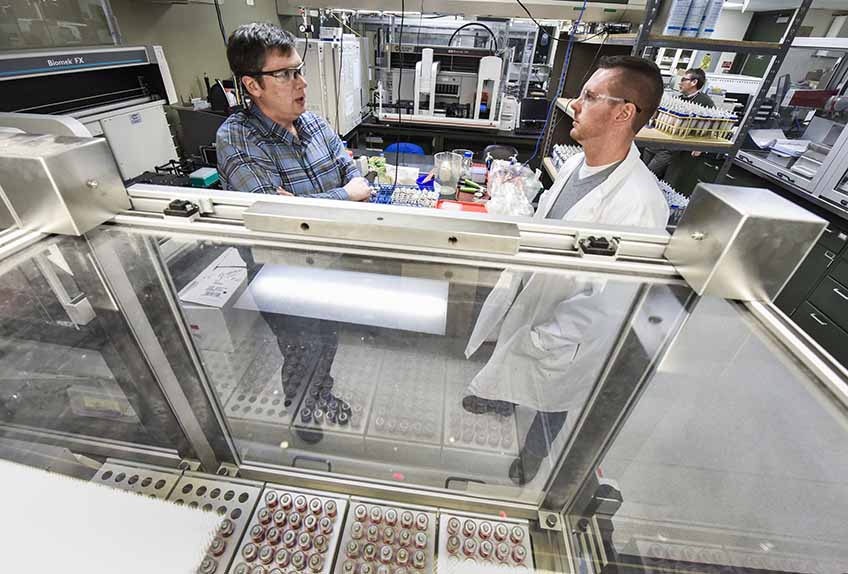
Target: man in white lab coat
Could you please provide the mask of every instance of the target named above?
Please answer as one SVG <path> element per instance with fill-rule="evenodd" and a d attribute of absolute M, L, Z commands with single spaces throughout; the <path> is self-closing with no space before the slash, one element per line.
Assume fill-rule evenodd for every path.
<path fill-rule="evenodd" d="M 638 285 L 587 277 L 582 274 L 533 274 L 505 271 L 484 304 L 465 352 L 470 357 L 484 341 L 497 335 L 497 343 L 491 358 L 471 382 L 462 406 L 473 413 L 494 412 L 509 416 L 512 405 L 525 405 L 538 411 L 519 454 L 509 471 L 512 480 L 521 485 L 533 479 L 552 442 L 564 425 L 567 411 L 577 412 L 587 398 L 609 352 L 635 294 Z M 664 89 L 658 67 L 648 60 L 627 55 L 602 59 L 598 69 L 584 86 L 578 99 L 573 102 L 574 124 L 570 134 L 585 150 L 563 164 L 551 188 L 542 195 L 534 218 L 664 229 L 670 212 L 655 177 L 642 162 L 633 138 L 655 113 Z"/>

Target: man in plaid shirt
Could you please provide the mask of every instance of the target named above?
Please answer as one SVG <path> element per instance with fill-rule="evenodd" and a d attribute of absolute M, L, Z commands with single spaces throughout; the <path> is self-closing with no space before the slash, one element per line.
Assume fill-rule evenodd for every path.
<path fill-rule="evenodd" d="M 291 34 L 270 23 L 254 23 L 241 26 L 233 32 L 228 42 L 227 55 L 233 74 L 238 77 L 253 102 L 248 109 L 231 114 L 218 130 L 216 145 L 219 172 L 223 188 L 245 192 L 360 201 L 369 199 L 370 188 L 344 149 L 339 137 L 321 117 L 305 111 L 306 82 L 303 75 L 303 61 L 294 47 L 295 39 Z"/>

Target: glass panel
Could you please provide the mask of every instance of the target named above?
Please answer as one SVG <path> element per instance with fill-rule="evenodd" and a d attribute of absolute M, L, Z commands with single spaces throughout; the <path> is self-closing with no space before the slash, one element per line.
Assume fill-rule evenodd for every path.
<path fill-rule="evenodd" d="M 537 500 L 584 404 L 617 340 L 630 329 L 631 314 L 644 288 L 638 279 L 552 271 L 525 274 L 526 288 L 518 290 L 521 273 L 475 266 L 265 247 L 250 247 L 211 242 L 166 240 L 159 243 L 185 318 L 244 462 L 305 467 L 362 477 L 434 487 L 464 488 L 489 495 Z"/>
<path fill-rule="evenodd" d="M 87 452 L 81 441 L 101 445 L 97 453 L 121 454 L 119 448 L 129 444 L 185 451 L 180 430 L 125 320 L 106 291 L 92 263 L 86 241 L 74 238 L 63 238 L 35 247 L 4 262 L 0 272 L 0 425 L 5 434 L 39 442 L 75 445 L 76 452 Z"/>
<path fill-rule="evenodd" d="M 611 502 L 610 486 L 621 492 L 621 508 L 611 505 L 602 514 L 612 514 L 610 526 L 602 526 L 609 561 L 664 572 L 747 572 L 842 573 L 848 566 L 845 526 L 848 502 L 848 413 L 776 342 L 766 336 L 743 308 L 719 299 L 704 298 L 695 309 L 597 470 L 607 494 L 601 498 Z"/>
<path fill-rule="evenodd" d="M 848 67 L 847 50 L 791 48 L 782 64 L 768 98 L 758 111 L 748 139 L 743 149 L 765 162 L 761 166 L 777 174 L 783 173 L 783 179 L 804 188 L 820 173 L 831 155 L 838 152 L 848 117 L 836 98 L 845 91 L 845 74 Z"/>
<path fill-rule="evenodd" d="M 0 49 L 24 49 L 74 46 L 111 45 L 117 43 L 110 25 L 111 11 L 108 0 L 70 0 L 35 2 L 13 0 L 2 7 L 3 20 L 0 26 Z"/>

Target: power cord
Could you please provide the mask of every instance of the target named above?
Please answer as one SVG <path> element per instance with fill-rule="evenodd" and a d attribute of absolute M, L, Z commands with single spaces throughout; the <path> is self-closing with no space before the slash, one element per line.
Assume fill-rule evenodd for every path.
<path fill-rule="evenodd" d="M 227 37 L 226 33 L 223 19 L 219 2 L 219 0 L 213 0 L 217 15 L 218 22 L 220 30 L 225 46 L 227 45 Z"/>
<path fill-rule="evenodd" d="M 490 35 L 494 44 L 494 51 L 498 53 L 499 49 L 497 39 L 494 33 L 491 28 L 480 22 L 469 22 L 457 28 L 451 36 L 448 42 L 448 46 L 451 46 L 453 41 L 459 32 L 464 29 L 471 26 L 479 26 L 485 29 Z"/>

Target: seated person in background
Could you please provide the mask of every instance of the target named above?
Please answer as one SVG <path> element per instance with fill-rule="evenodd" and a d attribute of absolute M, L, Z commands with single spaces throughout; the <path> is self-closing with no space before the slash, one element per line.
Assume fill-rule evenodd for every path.
<path fill-rule="evenodd" d="M 276 26 L 266 23 L 253 23 L 240 26 L 230 36 L 227 48 L 227 57 L 232 72 L 239 80 L 252 101 L 250 106 L 229 116 L 217 132 L 216 148 L 222 188 L 241 192 L 279 194 L 290 196 L 362 201 L 370 197 L 370 188 L 344 149 L 339 137 L 322 118 L 306 111 L 305 97 L 307 84 L 303 75 L 303 62 L 296 50 L 294 36 Z"/>
<path fill-rule="evenodd" d="M 693 68 L 685 71 L 680 81 L 680 98 L 710 108 L 716 107 L 713 100 L 706 94 L 701 91 L 704 87 L 706 82 L 706 76 L 703 70 L 699 68 Z M 683 152 L 675 152 L 663 149 L 647 148 L 642 156 L 649 169 L 661 180 L 665 177 L 668 166 L 677 158 L 681 157 Z M 694 151 L 690 153 L 694 158 L 699 156 L 700 152 Z"/>

